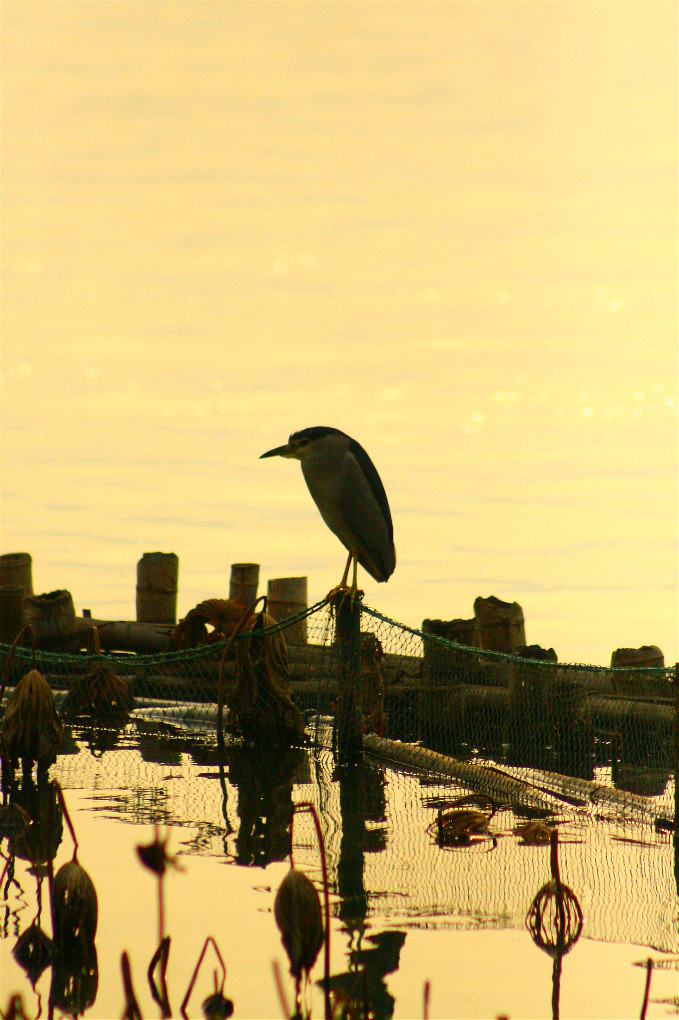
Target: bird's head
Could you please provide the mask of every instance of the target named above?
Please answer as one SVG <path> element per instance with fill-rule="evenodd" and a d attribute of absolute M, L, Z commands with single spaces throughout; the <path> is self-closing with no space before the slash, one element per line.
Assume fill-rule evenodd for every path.
<path fill-rule="evenodd" d="M 343 433 L 330 427 L 318 426 L 304 429 L 291 434 L 287 444 L 268 451 L 261 455 L 260 459 L 278 456 L 303 460 L 319 441 L 326 439 L 332 436 L 345 438 Z"/>

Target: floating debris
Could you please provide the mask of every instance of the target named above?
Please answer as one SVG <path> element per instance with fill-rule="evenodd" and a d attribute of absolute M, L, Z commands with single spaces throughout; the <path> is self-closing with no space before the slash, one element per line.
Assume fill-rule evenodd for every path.
<path fill-rule="evenodd" d="M 491 798 L 480 794 L 471 794 L 457 798 L 450 803 L 451 810 L 438 809 L 436 821 L 429 826 L 427 831 L 435 835 L 439 846 L 451 846 L 460 847 L 472 845 L 473 837 L 491 838 L 495 845 L 496 839 L 489 829 L 489 822 L 495 812 L 495 805 Z M 469 803 L 483 804 L 485 809 L 471 807 L 467 808 L 460 806 Z"/>
<path fill-rule="evenodd" d="M 515 835 L 520 836 L 524 845 L 536 846 L 549 844 L 551 840 L 552 829 L 547 823 L 540 820 L 532 820 L 517 826 L 513 830 Z"/>

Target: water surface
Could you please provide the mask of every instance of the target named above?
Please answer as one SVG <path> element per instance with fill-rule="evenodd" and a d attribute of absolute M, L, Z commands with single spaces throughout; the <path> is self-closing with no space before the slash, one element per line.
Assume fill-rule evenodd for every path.
<path fill-rule="evenodd" d="M 307 574 L 312 603 L 340 579 L 344 553 L 318 517 L 295 464 L 256 459 L 298 427 L 326 423 L 342 428 L 365 444 L 383 477 L 394 517 L 399 568 L 386 587 L 366 582 L 367 603 L 406 623 L 471 616 L 474 598 L 493 594 L 524 606 L 528 641 L 555 647 L 561 660 L 608 664 L 615 647 L 658 643 L 670 664 L 677 660 L 677 17 L 674 3 L 246 4 L 34 3 L 3 3 L 2 549 L 32 552 L 37 593 L 65 587 L 98 618 L 134 618 L 135 564 L 145 550 L 173 550 L 180 556 L 180 616 L 203 598 L 226 595 L 231 562 L 261 562 L 263 578 Z"/>

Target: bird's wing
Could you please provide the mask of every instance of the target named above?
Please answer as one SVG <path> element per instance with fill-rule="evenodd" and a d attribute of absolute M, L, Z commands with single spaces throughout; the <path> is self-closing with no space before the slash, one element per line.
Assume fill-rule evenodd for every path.
<path fill-rule="evenodd" d="M 387 499 L 379 476 L 370 459 L 361 446 L 353 441 L 344 460 L 342 492 L 342 500 L 347 523 L 356 540 L 358 562 L 378 581 L 386 581 L 395 569 L 395 552 L 393 540 L 393 527 Z"/>
<path fill-rule="evenodd" d="M 382 481 L 372 461 L 366 451 L 357 441 L 350 438 L 349 443 L 349 452 L 353 455 L 367 480 L 373 495 L 381 510 L 388 530 L 389 539 L 393 542 L 393 525 L 389 505 Z"/>

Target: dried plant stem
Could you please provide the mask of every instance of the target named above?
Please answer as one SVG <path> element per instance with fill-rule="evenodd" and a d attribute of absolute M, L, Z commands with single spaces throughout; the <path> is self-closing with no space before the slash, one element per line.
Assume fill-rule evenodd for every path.
<path fill-rule="evenodd" d="M 215 988 L 223 989 L 224 982 L 226 977 L 226 968 L 222 957 L 216 942 L 212 936 L 208 936 L 204 943 L 185 996 L 180 1008 L 180 1012 L 185 1019 L 187 1017 L 186 1010 L 192 992 L 204 957 L 209 944 L 212 944 L 219 961 L 222 971 L 222 975 L 221 986 L 217 986 L 217 976 L 215 971 Z"/>
<path fill-rule="evenodd" d="M 286 1020 L 291 1016 L 284 989 L 279 966 L 277 961 L 275 959 L 272 964 L 274 974 L 274 978 L 279 997 L 283 1011 Z"/>
<path fill-rule="evenodd" d="M 52 783 L 56 790 L 57 795 L 74 844 L 73 861 L 77 860 L 78 843 L 66 804 L 65 799 L 58 780 L 54 779 Z"/>
<path fill-rule="evenodd" d="M 257 606 L 260 601 L 264 602 L 263 609 L 265 609 L 267 597 L 264 595 L 255 600 L 248 608 L 238 622 L 225 647 L 220 663 L 218 678 L 217 730 L 217 738 L 220 768 L 223 768 L 224 744 L 223 719 L 224 687 L 223 677 L 225 662 L 235 639 L 241 632 L 250 618 L 255 612 Z"/>
<path fill-rule="evenodd" d="M 125 1009 L 123 1015 L 123 1020 L 142 1020 L 142 1016 L 134 991 L 132 983 L 130 964 L 128 954 L 124 951 L 121 958 L 121 964 L 123 984 L 125 995 Z"/>
<path fill-rule="evenodd" d="M 164 908 L 163 885 L 163 874 L 158 876 L 158 940 L 160 945 L 162 943 L 164 935 Z"/>
<path fill-rule="evenodd" d="M 646 974 L 646 979 L 644 997 L 640 1016 L 640 1020 L 645 1020 L 649 1000 L 651 980 L 653 965 L 653 961 L 650 957 L 647 959 Z"/>
<path fill-rule="evenodd" d="M 147 975 L 152 996 L 160 1007 L 164 1019 L 171 1017 L 172 1013 L 169 1002 L 166 978 L 168 960 L 171 938 L 168 936 L 161 941 L 150 962 Z M 154 971 L 160 963 L 160 988 L 155 984 Z"/>
<path fill-rule="evenodd" d="M 325 1020 L 331 1020 L 332 1014 L 332 1008 L 330 996 L 330 915 L 327 864 L 324 841 L 319 819 L 314 806 L 311 802 L 303 802 L 295 805 L 295 811 L 308 811 L 312 816 L 316 831 L 319 848 L 319 853 L 321 862 L 324 900 L 325 926 L 324 955 L 324 982 Z M 291 825 L 291 849 L 290 856 L 292 865 L 292 822 Z"/>

